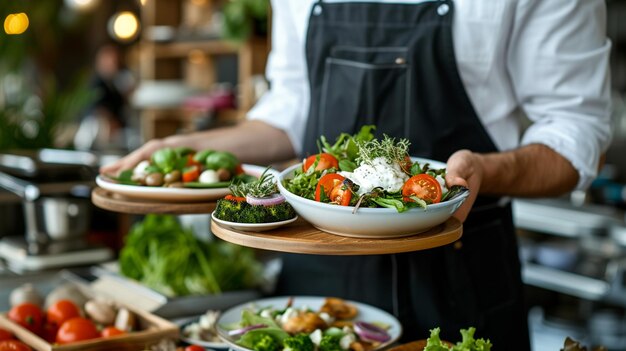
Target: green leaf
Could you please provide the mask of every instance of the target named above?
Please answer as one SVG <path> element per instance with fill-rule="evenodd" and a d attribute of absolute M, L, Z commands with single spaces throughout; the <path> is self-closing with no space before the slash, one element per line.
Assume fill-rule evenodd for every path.
<path fill-rule="evenodd" d="M 353 172 L 357 167 L 357 165 L 352 161 L 347 159 L 343 159 L 339 161 L 339 169 L 342 171 L 349 172 Z"/>
<path fill-rule="evenodd" d="M 186 188 L 202 189 L 223 188 L 227 188 L 230 184 L 230 182 L 219 182 L 211 183 L 191 182 L 184 182 L 183 185 Z"/>

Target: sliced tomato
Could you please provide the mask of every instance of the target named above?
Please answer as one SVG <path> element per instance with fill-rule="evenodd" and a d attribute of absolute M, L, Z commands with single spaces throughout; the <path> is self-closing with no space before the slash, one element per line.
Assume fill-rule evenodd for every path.
<path fill-rule="evenodd" d="M 186 347 L 185 347 L 184 351 L 205 351 L 205 348 L 202 347 L 197 345 L 190 345 Z"/>
<path fill-rule="evenodd" d="M 191 166 L 186 168 L 185 167 L 182 177 L 183 182 L 192 182 L 197 181 L 200 175 L 200 167 L 198 166 Z"/>
<path fill-rule="evenodd" d="M 223 198 L 226 200 L 238 202 L 246 201 L 246 198 L 244 197 L 235 196 L 231 194 L 227 195 Z"/>
<path fill-rule="evenodd" d="M 323 176 L 319 180 L 316 188 L 315 197 L 315 201 L 321 201 L 322 197 L 322 190 L 328 199 L 332 200 L 330 202 L 342 205 L 348 205 L 350 201 L 352 195 L 350 191 L 346 189 L 343 189 L 343 182 L 346 178 L 336 173 L 331 173 Z"/>
<path fill-rule="evenodd" d="M 427 174 L 423 173 L 414 176 L 408 179 L 403 186 L 402 193 L 404 201 L 408 202 L 412 202 L 411 195 L 424 200 L 428 203 L 437 203 L 441 201 L 442 193 L 441 185 L 439 183 L 435 178 Z"/>
<path fill-rule="evenodd" d="M 333 188 L 330 193 L 330 199 L 332 203 L 338 204 L 344 206 L 349 206 L 352 196 L 352 192 L 345 187 L 343 183 L 339 183 Z"/>
<path fill-rule="evenodd" d="M 306 171 L 314 164 L 319 156 L 319 160 L 314 170 L 323 170 L 332 168 L 339 169 L 338 161 L 335 157 L 330 154 L 326 153 L 319 153 L 321 154 L 312 155 L 305 159 L 303 166 L 303 170 Z"/>

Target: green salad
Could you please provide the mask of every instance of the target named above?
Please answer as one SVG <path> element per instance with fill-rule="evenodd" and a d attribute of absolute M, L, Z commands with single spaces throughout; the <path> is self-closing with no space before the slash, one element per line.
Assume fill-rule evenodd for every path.
<path fill-rule="evenodd" d="M 353 135 L 342 133 L 332 145 L 323 135 L 319 141 L 321 152 L 308 157 L 303 161 L 302 168 L 295 171 L 292 178 L 284 180 L 283 184 L 287 190 L 299 196 L 315 201 L 344 206 L 395 208 L 399 213 L 415 207 L 427 208 L 428 205 L 446 201 L 462 191 L 463 187 L 454 186 L 448 189 L 445 184 L 446 169 L 434 169 L 427 163 L 413 162 L 408 153 L 410 142 L 406 139 L 397 140 L 384 135 L 383 139 L 375 139 L 373 134 L 375 126 L 363 126 L 359 132 Z"/>

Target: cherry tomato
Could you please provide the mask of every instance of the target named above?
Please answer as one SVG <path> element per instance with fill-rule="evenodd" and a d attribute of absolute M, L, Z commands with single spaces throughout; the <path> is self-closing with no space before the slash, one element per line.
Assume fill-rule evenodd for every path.
<path fill-rule="evenodd" d="M 345 178 L 338 174 L 334 173 L 330 173 L 323 176 L 319 180 L 316 188 L 315 197 L 315 201 L 321 201 L 322 195 L 322 189 L 331 202 L 343 205 L 345 201 L 344 198 L 347 198 L 347 203 L 348 205 L 351 197 L 351 195 L 350 191 L 345 191 L 341 189 L 335 189 L 337 186 L 342 187 Z M 344 197 L 344 193 L 349 193 L 350 193 L 350 198 L 348 198 L 347 194 Z"/>
<path fill-rule="evenodd" d="M 23 303 L 13 307 L 9 312 L 8 317 L 13 321 L 38 335 L 42 325 L 43 315 L 41 309 L 37 305 L 30 303 Z"/>
<path fill-rule="evenodd" d="M 49 307 L 46 314 L 46 318 L 47 322 L 56 324 L 58 326 L 62 325 L 66 321 L 76 317 L 80 317 L 80 310 L 73 301 L 67 300 L 59 300 L 53 304 Z"/>
<path fill-rule="evenodd" d="M 127 333 L 115 327 L 110 326 L 105 328 L 101 331 L 101 336 L 106 338 L 118 335 L 122 335 Z"/>
<path fill-rule="evenodd" d="M 3 329 L 0 328 L 0 341 L 9 340 L 15 339 L 15 338 L 11 332 L 7 330 Z"/>
<path fill-rule="evenodd" d="M 187 161 L 185 166 L 187 167 L 190 166 L 201 166 L 201 163 L 195 160 L 194 158 L 195 154 L 193 153 L 191 153 L 187 155 Z"/>
<path fill-rule="evenodd" d="M 343 183 L 339 183 L 333 188 L 330 193 L 330 198 L 331 202 L 344 206 L 349 206 L 352 196 L 352 192 L 343 185 Z"/>
<path fill-rule="evenodd" d="M 427 174 L 423 173 L 414 176 L 408 179 L 403 186 L 402 193 L 404 201 L 411 202 L 410 196 L 414 196 L 422 199 L 429 203 L 437 203 L 441 201 L 442 193 L 441 185 L 439 183 L 435 178 Z"/>
<path fill-rule="evenodd" d="M 335 157 L 330 154 L 326 153 L 319 153 L 321 154 L 312 155 L 307 158 L 306 159 L 303 164 L 303 170 L 306 171 L 313 165 L 319 156 L 319 160 L 314 170 L 323 170 L 333 168 L 339 169 L 338 161 Z"/>
<path fill-rule="evenodd" d="M 3 341 L 0 341 L 0 351 L 32 351 L 32 349 L 27 345 L 20 341 L 16 340 L 7 340 Z"/>
<path fill-rule="evenodd" d="M 235 168 L 234 172 L 236 176 L 237 175 L 245 173 L 244 172 L 244 168 L 243 170 L 242 164 L 238 164 Z"/>
<path fill-rule="evenodd" d="M 92 339 L 100 337 L 100 334 L 92 321 L 85 318 L 77 317 L 66 321 L 61 325 L 57 333 L 56 342 L 60 344 L 65 344 L 85 340 Z"/>
<path fill-rule="evenodd" d="M 190 345 L 186 347 L 185 347 L 184 351 L 204 351 L 206 350 L 202 347 L 197 345 Z"/>
<path fill-rule="evenodd" d="M 58 331 L 59 327 L 57 324 L 46 322 L 43 326 L 40 335 L 42 338 L 50 343 L 54 343 L 56 340 L 56 335 Z"/>
<path fill-rule="evenodd" d="M 196 166 L 190 166 L 192 167 L 185 168 L 182 177 L 183 182 L 191 182 L 195 181 L 199 178 L 200 174 L 200 167 Z"/>

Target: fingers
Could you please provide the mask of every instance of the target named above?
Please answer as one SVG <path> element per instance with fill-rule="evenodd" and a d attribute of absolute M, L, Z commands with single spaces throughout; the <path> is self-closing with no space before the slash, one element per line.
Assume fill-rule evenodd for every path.
<path fill-rule="evenodd" d="M 149 159 L 153 152 L 160 148 L 161 142 L 157 140 L 153 140 L 143 145 L 143 146 L 138 149 L 132 152 L 128 155 L 110 164 L 104 165 L 99 170 L 101 174 L 117 175 L 121 172 L 125 170 L 134 168 L 141 161 Z"/>

